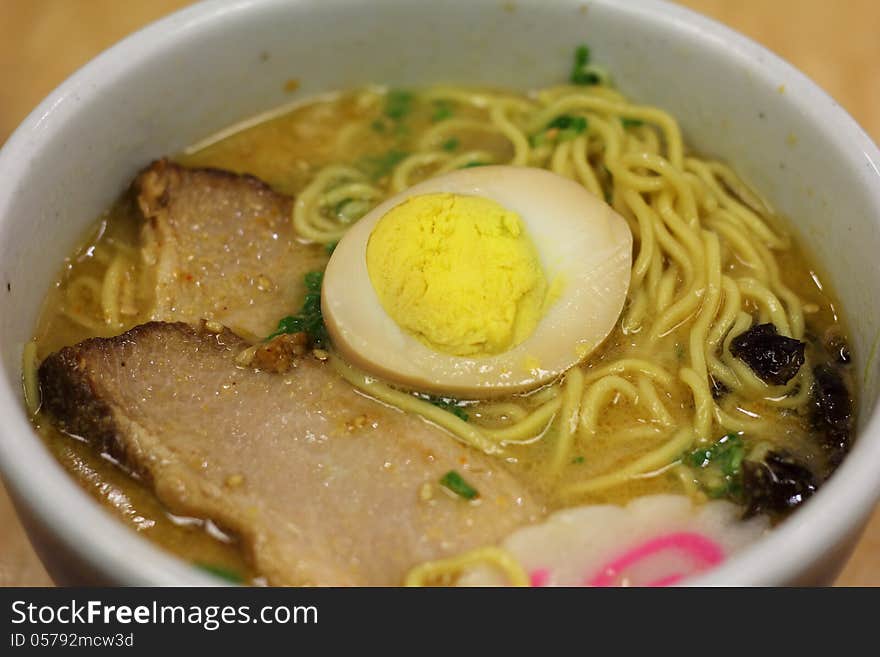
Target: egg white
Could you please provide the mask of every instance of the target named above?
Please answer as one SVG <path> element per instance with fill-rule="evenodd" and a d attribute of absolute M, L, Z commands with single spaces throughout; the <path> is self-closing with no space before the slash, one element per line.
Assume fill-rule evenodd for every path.
<path fill-rule="evenodd" d="M 343 359 L 373 375 L 416 390 L 470 398 L 490 397 L 532 389 L 562 374 L 593 351 L 610 333 L 621 314 L 630 281 L 633 236 L 625 220 L 610 207 L 574 181 L 542 169 L 501 166 L 486 166 L 460 170 L 419 183 L 377 206 L 349 230 L 334 250 L 323 279 L 322 310 L 331 341 Z M 561 291 L 528 338 L 508 351 L 491 356 L 463 357 L 434 351 L 401 328 L 384 310 L 370 280 L 366 263 L 366 243 L 377 222 L 390 210 L 412 196 L 443 192 L 486 197 L 519 214 L 536 248 L 549 285 L 559 278 Z"/>

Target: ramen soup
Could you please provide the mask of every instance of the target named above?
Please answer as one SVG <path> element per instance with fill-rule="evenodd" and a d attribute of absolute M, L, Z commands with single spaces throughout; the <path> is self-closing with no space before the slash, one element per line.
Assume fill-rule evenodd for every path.
<path fill-rule="evenodd" d="M 143 169 L 64 264 L 25 352 L 24 383 L 34 422 L 50 450 L 85 489 L 133 529 L 196 566 L 235 582 L 278 585 L 667 585 L 707 570 L 758 538 L 808 499 L 831 476 L 850 446 L 854 396 L 846 331 L 828 286 L 783 219 L 727 165 L 687 148 L 674 116 L 623 97 L 579 48 L 567 83 L 526 93 L 438 86 L 415 90 L 368 88 L 314 98 L 237 126 Z"/>

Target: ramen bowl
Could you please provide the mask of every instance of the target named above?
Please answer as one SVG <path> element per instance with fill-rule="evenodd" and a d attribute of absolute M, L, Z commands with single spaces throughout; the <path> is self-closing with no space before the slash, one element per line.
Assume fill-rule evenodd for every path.
<path fill-rule="evenodd" d="M 269 0 L 258 3 L 243 1 L 200 3 L 153 24 L 105 52 L 61 85 L 24 122 L 0 152 L 0 343 L 2 347 L 0 470 L 36 549 L 57 583 L 129 585 L 196 585 L 216 582 L 124 527 L 77 485 L 45 448 L 28 421 L 21 393 L 22 348 L 31 336 L 42 301 L 62 262 L 86 229 L 146 163 L 195 142 L 241 120 L 301 98 L 375 82 L 406 88 L 444 82 L 528 89 L 561 81 L 574 47 L 585 42 L 628 97 L 666 109 L 680 121 L 686 141 L 699 152 L 726 161 L 788 217 L 839 295 L 850 330 L 858 386 L 856 443 L 838 471 L 810 501 L 762 539 L 707 574 L 689 581 L 698 585 L 782 585 L 830 583 L 844 563 L 880 494 L 880 418 L 876 407 L 880 374 L 874 356 L 880 332 L 880 313 L 865 312 L 880 295 L 880 269 L 874 264 L 880 245 L 880 152 L 849 115 L 809 79 L 773 54 L 727 28 L 680 7 L 652 0 L 633 2 L 557 0 L 411 2 L 407 0 Z"/>

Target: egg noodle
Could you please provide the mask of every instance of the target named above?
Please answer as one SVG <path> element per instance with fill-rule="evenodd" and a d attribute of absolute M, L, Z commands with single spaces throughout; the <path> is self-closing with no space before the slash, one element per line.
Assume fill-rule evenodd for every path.
<path fill-rule="evenodd" d="M 523 568 L 507 551 L 497 547 L 490 546 L 475 549 L 449 558 L 423 563 L 410 570 L 404 581 L 404 586 L 411 587 L 420 587 L 430 585 L 451 585 L 455 583 L 455 578 L 468 568 L 479 565 L 487 565 L 494 568 L 506 577 L 509 586 L 524 587 L 530 586 L 530 580 Z"/>
<path fill-rule="evenodd" d="M 658 108 L 633 104 L 610 87 L 600 86 L 547 88 L 529 98 L 501 93 L 474 92 L 452 87 L 436 87 L 423 93 L 423 100 L 448 102 L 480 109 L 485 118 L 448 119 L 430 127 L 418 137 L 419 149 L 398 163 L 382 185 L 352 166 L 330 165 L 319 172 L 297 199 L 293 215 L 298 233 L 325 244 L 341 238 L 349 225 L 327 217 L 324 209 L 350 197 L 370 207 L 422 179 L 472 163 L 543 167 L 579 182 L 595 195 L 606 198 L 629 223 L 637 242 L 629 296 L 620 329 L 633 340 L 626 356 L 598 367 L 591 362 L 569 371 L 563 380 L 545 389 L 537 406 L 534 398 L 479 404 L 481 418 L 506 418 L 500 427 L 467 422 L 337 362 L 341 374 L 356 387 L 403 410 L 420 414 L 487 454 L 503 452 L 506 445 L 542 437 L 556 444 L 546 465 L 557 472 L 570 460 L 574 445 L 586 444 L 600 429 L 602 415 L 609 405 L 628 404 L 637 408 L 631 427 L 622 431 L 634 437 L 666 433 L 667 442 L 617 470 L 565 487 L 561 494 L 574 496 L 616 485 L 673 464 L 686 449 L 729 431 L 745 431 L 758 436 L 772 431 L 758 412 L 743 408 L 743 402 L 761 401 L 765 412 L 804 405 L 811 386 L 809 366 L 785 386 L 768 386 L 729 352 L 730 341 L 751 326 L 755 318 L 775 324 L 781 334 L 803 339 L 804 319 L 801 301 L 782 281 L 774 252 L 790 248 L 791 240 L 774 219 L 773 211 L 727 166 L 687 155 L 677 121 Z M 449 154 L 439 144 L 466 131 L 494 132 L 508 141 L 512 155 L 503 162 L 486 150 Z M 561 116 L 584 117 L 587 129 L 573 138 L 536 144 L 535 136 Z M 690 358 L 672 369 L 651 355 L 675 333 Z M 679 430 L 667 405 L 693 406 L 691 428 Z M 338 150 L 343 151 L 369 125 L 355 122 L 340 131 Z M 713 397 L 712 381 L 733 393 L 722 403 Z M 680 399 L 682 389 L 691 399 Z"/>
<path fill-rule="evenodd" d="M 556 494 L 569 504 L 626 483 L 668 471 L 691 496 L 703 495 L 678 462 L 683 452 L 732 431 L 770 440 L 785 410 L 805 406 L 811 385 L 811 367 L 805 366 L 786 386 L 768 386 L 730 352 L 730 341 L 758 321 L 774 323 L 782 335 L 804 338 L 804 309 L 800 298 L 783 283 L 777 254 L 793 247 L 791 239 L 779 225 L 771 208 L 726 165 L 687 154 L 677 121 L 659 108 L 634 104 L 605 84 L 546 88 L 528 96 L 439 86 L 415 94 L 416 100 L 469 108 L 469 113 L 434 123 L 413 138 L 417 146 L 377 180 L 352 164 L 333 162 L 317 171 L 296 198 L 291 218 L 300 237 L 327 245 L 337 241 L 355 220 L 375 205 L 422 179 L 476 164 L 503 164 L 546 168 L 576 181 L 611 204 L 628 222 L 635 239 L 630 290 L 616 334 L 616 349 L 570 370 L 563 378 L 533 393 L 495 401 L 462 401 L 468 421 L 421 398 L 381 382 L 334 357 L 331 363 L 345 380 L 371 397 L 422 417 L 484 453 L 504 455 L 522 445 L 544 444 L 544 468 L 559 475 Z M 97 333 L 111 333 L 126 326 L 126 319 L 137 314 L 138 254 L 123 243 L 106 243 L 94 256 L 105 266 L 103 276 L 82 276 L 68 281 L 62 311 L 73 321 Z M 629 424 L 614 423 L 613 439 L 632 445 L 632 459 L 583 478 L 561 476 L 576 454 L 589 453 L 591 443 L 608 437 L 602 420 L 614 409 L 626 409 Z M 490 563 L 516 584 L 528 583 L 521 568 L 498 548 L 484 548 L 454 558 L 422 565 L 411 572 L 406 584 L 436 583 L 477 562 Z M 476 148 L 453 153 L 442 144 L 463 134 L 481 133 L 507 144 L 505 149 Z M 38 409 L 35 343 L 28 344 L 24 360 L 25 388 L 31 411 Z M 343 153 L 370 128 L 369 121 L 353 120 L 339 129 L 335 151 Z M 562 116 L 585 120 L 584 130 L 564 138 L 549 127 Z M 367 102 L 380 102 L 383 90 L 362 91 Z M 326 210 L 343 203 L 355 213 L 334 215 Z M 728 394 L 712 395 L 720 387 Z"/>
<path fill-rule="evenodd" d="M 477 92 L 455 87 L 435 87 L 424 92 L 421 99 L 465 105 L 481 111 L 485 118 L 452 118 L 434 124 L 418 136 L 419 149 L 403 159 L 378 183 L 352 165 L 332 164 L 321 169 L 297 197 L 292 214 L 297 233 L 318 243 L 332 243 L 341 237 L 351 225 L 322 211 L 345 200 L 362 203 L 365 210 L 422 179 L 476 163 L 542 167 L 582 183 L 593 194 L 606 198 L 629 223 L 636 240 L 629 299 L 620 324 L 624 333 L 639 338 L 631 356 L 597 367 L 589 362 L 529 399 L 480 404 L 480 417 L 497 420 L 492 427 L 464 421 L 421 399 L 396 390 L 340 362 L 336 367 L 350 383 L 387 403 L 424 416 L 485 453 L 500 453 L 506 444 L 529 441 L 542 434 L 557 444 L 548 466 L 558 470 L 567 461 L 574 445 L 597 433 L 602 412 L 610 403 L 638 406 L 632 429 L 650 435 L 660 429 L 673 433 L 673 419 L 667 407 L 682 382 L 692 395 L 694 440 L 707 441 L 720 431 L 760 431 L 761 418 L 734 406 L 736 401 L 755 399 L 782 409 L 802 406 L 810 390 L 810 367 L 804 367 L 786 386 L 769 386 L 729 352 L 730 341 L 752 325 L 755 308 L 761 322 L 772 321 L 782 334 L 801 339 L 805 330 L 800 299 L 782 283 L 774 251 L 789 248 L 790 239 L 773 220 L 773 211 L 724 164 L 686 156 L 678 123 L 661 109 L 633 104 L 609 86 L 563 87 L 545 89 L 528 98 L 514 94 Z M 66 286 L 63 312 L 77 324 L 103 334 L 126 327 L 125 316 L 136 316 L 137 253 L 121 241 L 102 242 L 91 255 L 106 267 L 103 277 L 80 276 Z M 468 130 L 495 133 L 508 141 L 513 155 L 505 162 L 487 149 L 450 154 L 440 144 Z M 689 361 L 674 371 L 649 356 L 638 357 L 672 334 L 686 329 Z M 560 116 L 584 117 L 587 128 L 572 139 L 535 144 L 534 136 Z M 342 151 L 370 125 L 354 121 L 339 131 L 337 150 Z M 710 377 L 736 393 L 726 405 L 713 399 Z M 28 390 L 36 391 L 33 357 L 24 363 Z M 734 277 L 727 273 L 731 259 L 746 264 L 748 275 Z M 609 486 L 618 480 L 600 477 Z"/>
<path fill-rule="evenodd" d="M 143 265 L 143 255 L 141 251 L 119 239 L 105 236 L 107 225 L 106 220 L 102 220 L 94 237 L 89 240 L 88 257 L 94 260 L 98 272 L 78 275 L 70 279 L 62 287 L 59 309 L 61 314 L 93 336 L 112 336 L 130 328 L 143 309 L 141 300 L 148 297 L 151 278 L 147 269 Z M 38 343 L 33 339 L 24 345 L 23 358 L 23 380 L 26 404 L 30 413 L 34 414 L 39 410 L 40 396 L 37 379 L 38 357 Z"/>
<path fill-rule="evenodd" d="M 136 289 L 139 282 L 139 267 L 140 254 L 126 244 L 113 239 L 98 244 L 92 251 L 92 256 L 97 262 L 106 266 L 103 276 L 100 280 L 93 276 L 84 275 L 74 279 L 67 286 L 62 312 L 72 320 L 84 327 L 100 333 L 123 330 L 129 323 L 124 318 L 137 316 L 139 309 L 136 300 Z"/>

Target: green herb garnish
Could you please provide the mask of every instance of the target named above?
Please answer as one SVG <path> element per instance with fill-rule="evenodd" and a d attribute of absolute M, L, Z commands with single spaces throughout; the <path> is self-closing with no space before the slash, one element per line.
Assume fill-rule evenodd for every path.
<path fill-rule="evenodd" d="M 579 116 L 561 115 L 550 122 L 547 126 L 547 130 L 559 130 L 555 138 L 559 141 L 564 141 L 573 139 L 582 133 L 587 129 L 587 118 Z"/>
<path fill-rule="evenodd" d="M 477 167 L 481 166 L 485 166 L 488 164 L 483 162 L 477 161 L 471 161 L 459 167 L 462 169 Z"/>
<path fill-rule="evenodd" d="M 585 131 L 588 125 L 586 117 L 566 115 L 560 115 L 548 123 L 543 132 L 530 136 L 531 143 L 535 148 L 543 145 L 551 139 L 560 142 L 573 139 Z"/>
<path fill-rule="evenodd" d="M 566 115 L 560 115 L 548 123 L 546 127 L 549 129 L 556 128 L 562 130 L 573 130 L 578 134 L 584 131 L 587 126 L 587 121 L 585 117 Z"/>
<path fill-rule="evenodd" d="M 440 100 L 434 102 L 434 111 L 431 118 L 431 122 L 437 122 L 448 119 L 453 116 L 453 109 L 450 103 L 444 100 Z"/>
<path fill-rule="evenodd" d="M 425 393 L 417 392 L 413 394 L 420 399 L 451 413 L 452 413 L 464 421 L 468 421 L 469 417 L 461 401 L 451 397 L 446 397 L 436 396 Z"/>
<path fill-rule="evenodd" d="M 478 491 L 465 481 L 458 472 L 451 470 L 440 479 L 439 483 L 457 495 L 468 500 L 472 500 L 479 496 Z"/>
<path fill-rule="evenodd" d="M 400 121 L 408 115 L 412 110 L 412 105 L 414 97 L 412 93 L 404 90 L 390 90 L 386 96 L 384 110 L 385 115 L 395 121 Z"/>
<path fill-rule="evenodd" d="M 573 464 L 582 464 L 586 461 L 584 456 L 578 456 L 574 458 L 573 458 L 571 462 Z"/>
<path fill-rule="evenodd" d="M 449 139 L 442 144 L 442 149 L 446 151 L 451 152 L 455 150 L 459 147 L 460 143 L 457 138 L 454 137 Z"/>
<path fill-rule="evenodd" d="M 265 339 L 268 341 L 280 335 L 305 332 L 314 346 L 323 348 L 328 342 L 328 337 L 321 310 L 321 287 L 324 273 L 320 271 L 312 271 L 303 276 L 307 291 L 302 307 L 297 315 L 283 317 L 279 322 L 276 330 Z"/>
<path fill-rule="evenodd" d="M 708 448 L 699 448 L 689 453 L 686 459 L 687 463 L 693 467 L 700 468 L 705 468 L 711 465 L 717 466 L 724 475 L 732 475 L 739 472 L 744 455 L 744 446 L 741 439 L 737 434 L 732 433 L 726 435 Z"/>
<path fill-rule="evenodd" d="M 305 274 L 304 281 L 306 287 L 309 292 L 320 293 L 321 286 L 323 281 L 323 271 L 310 271 Z"/>
<path fill-rule="evenodd" d="M 469 417 L 459 401 L 450 397 L 439 397 L 431 395 L 418 395 L 433 405 L 452 413 L 464 421 L 468 421 Z"/>
<path fill-rule="evenodd" d="M 334 241 L 325 245 L 325 251 L 328 255 L 332 255 L 335 249 L 338 244 L 338 241 Z"/>
<path fill-rule="evenodd" d="M 621 122 L 624 128 L 637 127 L 641 126 L 645 123 L 642 120 L 623 117 L 620 118 Z"/>
<path fill-rule="evenodd" d="M 196 567 L 217 577 L 235 584 L 240 584 L 245 581 L 243 576 L 234 570 L 219 565 L 203 563 L 195 563 Z"/>
<path fill-rule="evenodd" d="M 600 77 L 595 71 L 590 68 L 590 48 L 584 44 L 576 48 L 573 67 L 570 76 L 570 83 L 577 85 L 598 85 L 601 81 Z"/>
<path fill-rule="evenodd" d="M 710 446 L 699 448 L 688 453 L 682 459 L 685 464 L 696 470 L 697 479 L 707 494 L 713 498 L 726 497 L 736 499 L 742 491 L 742 462 L 745 456 L 745 446 L 741 438 L 736 434 L 731 433 L 726 435 Z"/>

